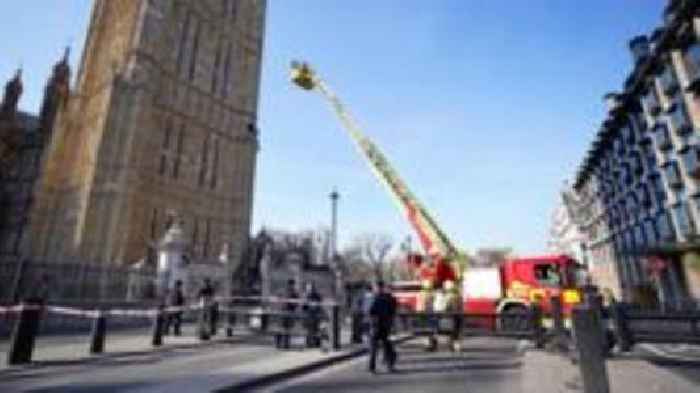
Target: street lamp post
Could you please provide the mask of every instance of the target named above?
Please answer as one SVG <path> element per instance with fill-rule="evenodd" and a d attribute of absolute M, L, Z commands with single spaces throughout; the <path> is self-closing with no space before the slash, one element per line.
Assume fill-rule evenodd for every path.
<path fill-rule="evenodd" d="M 340 195 L 335 187 L 329 196 L 331 200 L 331 226 L 330 253 L 329 261 L 336 257 L 337 251 L 337 208 L 338 202 Z"/>

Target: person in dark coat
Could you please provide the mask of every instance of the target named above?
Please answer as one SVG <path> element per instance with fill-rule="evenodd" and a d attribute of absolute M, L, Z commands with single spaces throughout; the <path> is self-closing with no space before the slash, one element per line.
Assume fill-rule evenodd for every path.
<path fill-rule="evenodd" d="M 204 278 L 204 284 L 199 291 L 198 296 L 204 311 L 202 315 L 203 319 L 200 324 L 200 329 L 203 329 L 202 333 L 205 337 L 211 334 L 215 334 L 216 320 L 218 316 L 218 311 L 214 303 L 214 288 L 209 278 Z M 207 329 L 207 324 L 209 325 Z"/>
<path fill-rule="evenodd" d="M 387 292 L 383 281 L 377 281 L 375 288 L 375 295 L 369 311 L 371 321 L 369 371 L 373 373 L 376 372 L 376 358 L 380 343 L 383 349 L 383 356 L 389 371 L 391 372 L 395 371 L 394 365 L 397 359 L 397 355 L 389 336 L 390 336 L 397 308 L 397 302 L 391 293 Z"/>
<path fill-rule="evenodd" d="M 285 331 L 277 336 L 277 348 L 289 349 L 291 340 L 290 331 L 294 327 L 295 320 L 293 316 L 285 316 L 282 320 L 282 328 Z M 290 301 L 284 304 L 282 310 L 287 313 L 294 313 L 297 308 L 297 302 L 299 299 L 299 295 L 296 290 L 296 285 L 295 280 L 291 279 L 287 281 L 287 287 L 284 299 Z"/>
<path fill-rule="evenodd" d="M 178 279 L 175 283 L 174 288 L 168 293 L 167 304 L 170 307 L 183 307 L 185 303 L 185 299 L 182 290 L 182 281 Z M 168 311 L 165 327 L 165 335 L 169 334 L 171 325 L 173 327 L 175 336 L 181 336 L 182 310 L 179 311 Z"/>
<path fill-rule="evenodd" d="M 322 298 L 313 283 L 309 283 L 306 289 L 305 302 L 303 309 L 306 315 L 307 333 L 306 343 L 308 347 L 320 347 L 320 320 L 322 316 L 322 309 L 321 304 Z"/>

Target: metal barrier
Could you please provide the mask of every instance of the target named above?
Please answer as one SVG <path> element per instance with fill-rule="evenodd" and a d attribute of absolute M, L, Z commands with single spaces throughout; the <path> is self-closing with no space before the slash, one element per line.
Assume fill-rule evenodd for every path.
<path fill-rule="evenodd" d="M 642 309 L 629 304 L 619 303 L 612 303 L 609 309 L 609 314 L 611 315 L 616 339 L 622 351 L 629 351 L 636 343 L 679 343 L 700 344 L 700 311 L 666 311 Z"/>
<path fill-rule="evenodd" d="M 428 336 L 432 337 L 440 335 L 447 336 L 453 339 L 470 336 L 486 336 L 520 338 L 530 339 L 535 342 L 536 347 L 540 348 L 544 346 L 545 338 L 545 331 L 542 325 L 542 312 L 539 305 L 533 305 L 526 312 L 492 313 L 429 312 L 401 312 L 397 314 L 393 330 L 398 333 L 407 333 L 418 336 Z M 353 326 L 352 338 L 353 342 L 360 342 L 363 332 L 358 330 L 367 328 L 367 323 L 363 324 L 362 319 L 367 320 L 366 316 L 356 312 L 353 316 L 352 328 Z"/>
<path fill-rule="evenodd" d="M 26 303 L 12 306 L 0 307 L 0 314 L 16 318 L 12 331 L 10 348 L 7 361 L 11 365 L 23 364 L 31 362 L 41 319 L 47 319 L 51 314 L 66 315 L 91 321 L 91 328 L 88 350 L 89 354 L 98 354 L 104 352 L 110 319 L 115 317 L 130 318 L 147 318 L 151 320 L 151 345 L 156 348 L 164 344 L 164 338 L 172 324 L 175 328 L 174 335 L 180 335 L 179 325 L 185 320 L 194 320 L 187 315 L 196 311 L 197 335 L 201 341 L 208 340 L 217 333 L 222 315 L 227 317 L 227 336 L 232 336 L 236 328 L 245 328 L 246 332 L 261 335 L 275 335 L 278 348 L 284 348 L 280 343 L 280 338 L 302 335 L 306 338 L 306 346 L 337 350 L 341 348 L 341 323 L 339 306 L 334 303 L 312 303 L 295 300 L 287 301 L 276 298 L 263 299 L 259 298 L 231 299 L 217 298 L 216 302 L 174 307 L 158 306 L 145 309 L 82 308 Z M 288 312 L 271 309 L 271 305 L 284 305 L 291 303 L 297 305 L 298 311 Z M 225 302 L 227 307 L 220 306 L 219 302 Z M 322 343 L 329 343 L 325 348 Z"/>

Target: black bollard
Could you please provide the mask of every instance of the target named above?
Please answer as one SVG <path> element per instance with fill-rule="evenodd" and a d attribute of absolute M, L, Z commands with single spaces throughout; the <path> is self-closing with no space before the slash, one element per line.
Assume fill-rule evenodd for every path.
<path fill-rule="evenodd" d="M 267 311 L 263 311 L 260 315 L 260 329 L 262 333 L 263 333 L 267 332 L 269 324 L 269 319 L 270 315 Z"/>
<path fill-rule="evenodd" d="M 340 306 L 336 304 L 331 307 L 331 323 L 330 330 L 331 346 L 333 350 L 341 350 L 341 335 L 340 310 Z"/>
<path fill-rule="evenodd" d="M 227 317 L 227 321 L 226 336 L 229 337 L 233 337 L 234 329 L 236 322 L 236 314 L 234 313 L 232 308 L 228 310 L 226 310 Z"/>
<path fill-rule="evenodd" d="M 620 352 L 629 352 L 634 344 L 634 341 L 626 319 L 626 314 L 622 304 L 612 301 L 610 308 L 613 319 L 615 337 L 619 345 Z"/>
<path fill-rule="evenodd" d="M 538 303 L 532 303 L 530 307 L 530 323 L 532 328 L 533 340 L 536 348 L 540 349 L 544 348 L 545 344 L 545 333 L 544 329 L 542 325 L 542 309 Z"/>
<path fill-rule="evenodd" d="M 455 351 L 459 351 L 461 348 L 460 344 L 462 328 L 463 324 L 463 313 L 455 313 L 453 316 L 453 322 L 452 331 L 450 337 L 450 350 Z"/>
<path fill-rule="evenodd" d="M 94 320 L 92 326 L 91 337 L 90 354 L 98 354 L 104 352 L 105 339 L 106 331 L 106 317 L 103 312 L 99 310 Z"/>
<path fill-rule="evenodd" d="M 152 335 L 152 346 L 157 347 L 162 345 L 163 341 L 162 336 L 163 336 L 164 320 L 165 320 L 164 313 L 164 306 L 159 306 L 156 312 L 155 316 L 153 320 Z"/>
<path fill-rule="evenodd" d="M 558 296 L 553 296 L 550 300 L 551 307 L 552 313 L 553 325 L 553 329 L 554 337 L 553 342 L 555 349 L 559 351 L 564 352 L 568 350 L 568 346 L 566 340 L 566 333 L 564 325 L 563 311 L 561 298 Z"/>
<path fill-rule="evenodd" d="M 33 304 L 28 304 L 22 303 L 18 319 L 14 327 L 11 339 L 11 343 L 7 359 L 8 365 L 12 365 L 25 364 L 31 362 L 35 341 L 38 330 L 41 310 L 39 305 Z"/>
<path fill-rule="evenodd" d="M 218 332 L 218 326 L 219 310 L 218 303 L 214 302 L 210 307 L 209 323 L 210 325 L 210 335 L 215 336 Z"/>
<path fill-rule="evenodd" d="M 576 308 L 573 312 L 573 323 L 576 334 L 576 345 L 578 352 L 579 365 L 583 382 L 584 393 L 609 393 L 609 383 L 603 348 L 600 345 L 603 339 L 602 331 L 595 310 L 588 308 Z"/>

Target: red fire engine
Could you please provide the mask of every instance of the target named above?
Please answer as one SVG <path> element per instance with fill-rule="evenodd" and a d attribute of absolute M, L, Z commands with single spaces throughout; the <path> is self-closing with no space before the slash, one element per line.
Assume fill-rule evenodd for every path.
<path fill-rule="evenodd" d="M 471 267 L 464 253 L 460 252 L 424 207 L 411 192 L 379 148 L 361 132 L 338 98 L 307 64 L 293 62 L 291 80 L 304 90 L 316 90 L 328 99 L 358 150 L 380 182 L 384 185 L 417 234 L 426 256 L 410 255 L 407 261 L 415 273 L 415 281 L 394 283 L 393 289 L 401 305 L 412 310 L 426 310 L 424 294 L 437 291 L 450 292 L 447 288 L 453 287 L 466 311 L 480 313 L 518 312 L 534 301 L 540 301 L 545 311 L 549 310 L 549 299 L 553 296 L 561 296 L 565 313 L 569 312 L 571 305 L 579 301 L 580 294 L 576 286 L 579 265 L 568 256 L 556 255 L 510 259 L 498 267 Z"/>

